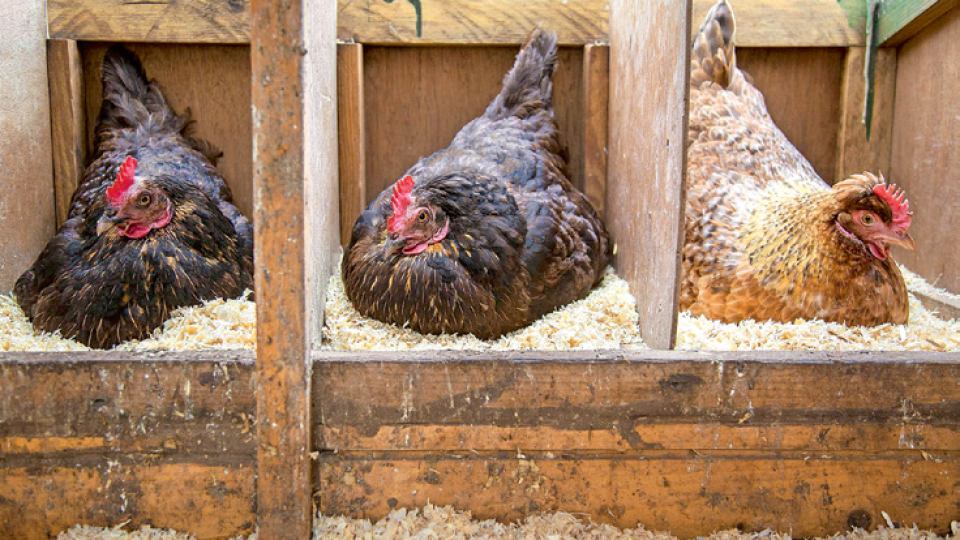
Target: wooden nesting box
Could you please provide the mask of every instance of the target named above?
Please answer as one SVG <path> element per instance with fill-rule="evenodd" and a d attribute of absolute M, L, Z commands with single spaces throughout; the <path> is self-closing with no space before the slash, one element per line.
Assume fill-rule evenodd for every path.
<path fill-rule="evenodd" d="M 314 505 L 324 513 L 379 518 L 393 508 L 450 503 L 481 518 L 516 519 L 530 512 L 564 510 L 622 526 L 643 525 L 689 538 L 723 528 L 778 529 L 805 537 L 882 524 L 882 510 L 899 522 L 946 531 L 960 504 L 960 353 L 691 353 L 660 351 L 553 353 L 316 353 L 326 280 L 335 269 L 340 240 L 360 209 L 416 159 L 441 147 L 492 98 L 520 43 L 536 22 L 558 32 L 563 46 L 555 82 L 558 119 L 569 144 L 573 180 L 602 208 L 619 245 L 617 267 L 638 297 L 645 340 L 668 349 L 675 337 L 677 252 L 682 213 L 688 40 L 711 1 L 497 0 L 326 2 L 261 0 L 130 3 L 114 0 L 48 0 L 45 25 L 42 0 L 30 0 L 0 24 L 0 49 L 13 34 L 30 45 L 16 66 L 0 55 L 3 70 L 30 74 L 0 84 L 0 98 L 18 97 L 32 140 L 3 128 L 0 204 L 14 230 L 1 247 L 0 286 L 7 289 L 55 229 L 82 168 L 99 96 L 97 65 L 107 42 L 130 42 L 177 109 L 193 108 L 199 134 L 224 149 L 223 169 L 243 209 L 256 219 L 258 352 L 139 353 L 0 353 L 0 538 L 48 539 L 76 523 L 170 527 L 217 539 L 259 529 L 261 539 L 307 539 Z M 860 120 L 869 3 L 862 0 L 742 0 L 736 2 L 741 62 L 764 92 L 773 116 L 828 181 L 862 169 L 879 170 L 906 187 L 916 208 L 917 252 L 906 264 L 957 293 L 957 207 L 958 92 L 960 11 L 950 2 L 887 1 L 876 16 L 877 52 L 873 135 L 866 143 Z M 6 21 L 32 21 L 25 30 Z"/>

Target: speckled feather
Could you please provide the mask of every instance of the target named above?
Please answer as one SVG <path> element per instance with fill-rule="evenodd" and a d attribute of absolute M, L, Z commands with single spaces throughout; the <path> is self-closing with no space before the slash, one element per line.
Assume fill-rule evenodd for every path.
<path fill-rule="evenodd" d="M 421 160 L 405 173 L 415 178 L 413 197 L 439 207 L 451 219 L 448 237 L 417 255 L 403 255 L 388 239 L 386 224 L 393 212 L 389 187 L 358 218 L 344 259 L 343 272 L 347 295 L 363 315 L 429 333 L 470 333 L 482 338 L 493 338 L 526 325 L 542 315 L 585 296 L 601 280 L 610 256 L 611 245 L 606 229 L 590 203 L 567 179 L 565 154 L 553 114 L 551 78 L 556 60 L 556 36 L 535 28 L 504 81 L 503 88 L 482 116 L 465 125 L 448 147 Z"/>
<path fill-rule="evenodd" d="M 876 325 L 889 322 L 906 323 L 908 311 L 907 291 L 893 258 L 875 259 L 862 249 L 853 249 L 843 240 L 834 223 L 839 214 L 855 208 L 872 209 L 889 223 L 891 209 L 870 191 L 883 179 L 868 173 L 854 176 L 830 188 L 770 119 L 762 95 L 735 64 L 735 24 L 730 6 L 723 0 L 711 9 L 695 38 L 692 57 L 688 163 L 688 187 L 681 283 L 681 308 L 729 323 L 746 319 L 785 321 L 815 318 L 858 325 Z"/>
<path fill-rule="evenodd" d="M 169 108 L 156 82 L 148 81 L 137 57 L 117 45 L 106 54 L 103 67 L 104 97 L 98 121 L 95 153 L 72 200 L 69 217 L 32 266 L 17 282 L 15 293 L 20 304 L 37 329 L 60 333 L 94 347 L 110 347 L 122 341 L 145 338 L 177 308 L 216 298 L 234 298 L 253 286 L 253 231 L 250 223 L 231 202 L 231 192 L 212 162 L 217 154 L 210 146 L 186 136 L 187 116 L 178 116 Z M 98 236 L 96 224 L 106 209 L 105 193 L 128 155 L 138 159 L 136 175 L 161 188 L 172 202 L 173 215 L 169 224 L 138 239 L 123 237 L 115 229 Z"/>

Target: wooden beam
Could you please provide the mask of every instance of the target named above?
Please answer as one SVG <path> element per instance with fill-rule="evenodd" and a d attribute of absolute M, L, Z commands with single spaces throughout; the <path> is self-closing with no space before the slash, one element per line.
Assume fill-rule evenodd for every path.
<path fill-rule="evenodd" d="M 521 44 L 533 26 L 539 23 L 557 33 L 562 45 L 581 45 L 607 40 L 610 0 L 545 0 L 524 3 L 520 10 L 516 0 L 449 0 L 441 2 L 403 2 L 338 0 L 338 37 L 342 40 L 370 44 L 408 44 L 427 45 L 450 44 Z M 249 41 L 248 1 L 224 2 L 201 0 L 186 2 L 160 0 L 147 3 L 121 0 L 49 0 L 49 33 L 52 38 L 98 41 L 126 41 L 244 43 Z M 743 0 L 735 6 L 739 25 L 738 44 L 747 47 L 796 47 L 800 46 L 843 47 L 864 45 L 865 12 L 862 0 Z M 715 0 L 695 0 L 694 20 L 699 21 Z"/>
<path fill-rule="evenodd" d="M 960 0 L 888 0 L 879 4 L 880 13 L 877 30 L 878 42 L 881 46 L 892 47 L 899 45 L 911 38 L 940 17 L 959 4 Z"/>
<path fill-rule="evenodd" d="M 616 264 L 619 275 L 629 283 L 631 291 L 638 300 L 641 335 L 649 346 L 659 349 L 673 348 L 675 342 L 678 307 L 680 254 L 685 195 L 686 153 L 689 65 L 690 1 L 642 2 L 613 0 L 611 18 L 615 23 L 611 29 L 608 180 L 607 185 L 607 222 L 617 246 Z"/>
<path fill-rule="evenodd" d="M 584 193 L 600 214 L 604 216 L 607 173 L 607 163 L 609 120 L 608 110 L 609 98 L 609 45 L 588 44 L 584 49 L 583 69 L 584 89 L 584 103 L 583 110 L 585 126 L 584 131 Z"/>
<path fill-rule="evenodd" d="M 336 77 L 335 6 L 329 2 L 254 0 L 251 5 L 251 52 L 254 150 L 254 198 L 258 335 L 257 359 L 258 439 L 257 524 L 261 537 L 273 540 L 303 540 L 310 537 L 312 519 L 310 441 L 310 364 L 307 352 L 320 337 L 324 291 L 335 260 L 339 222 L 336 171 Z"/>
<path fill-rule="evenodd" d="M 86 161 L 86 120 L 84 108 L 83 77 L 81 61 L 76 40 L 49 40 L 47 46 L 47 62 L 50 87 L 51 128 L 53 155 L 54 179 L 54 192 L 58 227 L 67 219 L 73 194 L 84 172 Z"/>
<path fill-rule="evenodd" d="M 28 540 L 50 539 L 79 523 L 111 527 L 127 521 L 132 529 L 144 524 L 190 531 L 202 540 L 253 533 L 254 527 L 255 426 L 254 361 L 252 352 L 219 352 L 193 353 L 5 353 L 0 360 L 0 500 L 0 537 Z"/>
<path fill-rule="evenodd" d="M 955 296 L 938 292 L 934 293 L 929 293 L 914 291 L 912 292 L 928 310 L 937 312 L 939 317 L 945 319 L 956 319 L 960 320 L 960 300 Z"/>
<path fill-rule="evenodd" d="M 865 47 L 850 47 L 846 54 L 841 91 L 841 115 L 837 140 L 837 156 L 834 180 L 840 181 L 852 174 L 857 174 L 866 171 L 883 174 L 889 176 L 891 167 L 897 50 L 888 48 L 881 48 L 876 51 L 876 59 L 871 137 L 867 141 L 865 126 L 862 122 L 865 90 L 864 65 L 866 51 Z"/>
<path fill-rule="evenodd" d="M 349 242 L 353 226 L 358 216 L 366 208 L 366 139 L 364 115 L 363 45 L 355 44 L 338 44 L 338 99 L 340 210 L 340 241 L 343 246 Z"/>

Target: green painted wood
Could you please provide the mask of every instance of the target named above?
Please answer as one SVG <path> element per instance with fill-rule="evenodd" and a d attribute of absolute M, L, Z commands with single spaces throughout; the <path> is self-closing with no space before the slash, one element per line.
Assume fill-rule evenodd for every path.
<path fill-rule="evenodd" d="M 959 4 L 960 0 L 886 0 L 880 4 L 880 15 L 877 27 L 878 43 L 882 46 L 896 46 L 907 40 L 942 15 Z"/>

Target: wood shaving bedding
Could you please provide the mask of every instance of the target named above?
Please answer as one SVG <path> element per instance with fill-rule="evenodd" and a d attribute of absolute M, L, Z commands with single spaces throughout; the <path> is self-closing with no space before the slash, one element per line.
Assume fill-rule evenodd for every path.
<path fill-rule="evenodd" d="M 388 516 L 377 522 L 340 516 L 318 516 L 313 525 L 313 540 L 371 540 L 380 539 L 403 540 L 407 539 L 440 540 L 520 540 L 528 539 L 567 540 L 678 540 L 673 536 L 666 533 L 648 531 L 641 526 L 630 529 L 619 529 L 610 525 L 585 521 L 565 512 L 537 514 L 530 516 L 520 523 L 503 524 L 492 520 L 474 520 L 470 512 L 457 511 L 452 508 L 428 505 L 422 510 L 392 510 Z M 125 532 L 118 528 L 109 529 L 79 525 L 58 535 L 58 540 L 195 540 L 195 536 L 145 527 L 137 531 Z M 882 526 L 871 532 L 858 529 L 823 540 L 957 540 L 960 536 L 960 523 L 954 521 L 951 525 L 952 536 L 941 537 L 934 533 L 913 527 Z M 743 533 L 730 529 L 699 538 L 706 540 L 792 540 L 789 534 L 775 533 L 769 530 L 755 533 Z M 253 534 L 246 540 L 256 540 L 257 535 Z"/>

